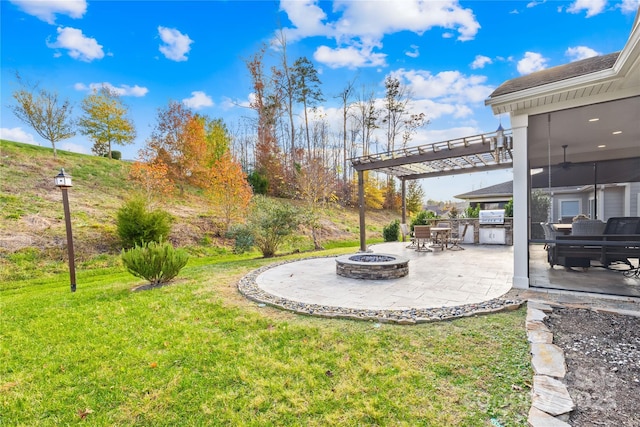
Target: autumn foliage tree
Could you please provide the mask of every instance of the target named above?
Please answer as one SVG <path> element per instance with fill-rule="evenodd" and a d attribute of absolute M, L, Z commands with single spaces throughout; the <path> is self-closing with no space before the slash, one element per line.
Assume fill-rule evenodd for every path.
<path fill-rule="evenodd" d="M 306 206 L 305 215 L 306 223 L 311 229 L 314 249 L 319 250 L 323 248 L 320 244 L 318 235 L 320 211 L 324 206 L 337 200 L 335 189 L 336 176 L 323 165 L 321 158 L 316 157 L 309 162 L 302 166 L 296 175 L 296 181 L 298 192 L 298 197 L 304 201 Z"/>
<path fill-rule="evenodd" d="M 177 102 L 171 101 L 167 107 L 158 110 L 158 121 L 145 147 L 140 154 L 143 162 L 154 165 L 165 165 L 167 172 L 165 177 L 182 191 L 185 185 L 192 185 L 201 186 L 206 178 L 207 142 L 204 119 L 192 113 L 190 109 Z"/>
<path fill-rule="evenodd" d="M 216 207 L 224 219 L 226 229 L 228 230 L 233 220 L 239 217 L 247 211 L 252 196 L 252 192 L 245 175 L 240 164 L 233 159 L 229 151 L 227 151 L 218 158 L 209 170 L 209 178 L 206 192 L 214 207 Z"/>
<path fill-rule="evenodd" d="M 107 155 L 112 159 L 112 144 L 122 145 L 133 144 L 136 134 L 133 121 L 127 116 L 128 108 L 120 99 L 117 92 L 104 85 L 100 90 L 89 95 L 82 101 L 82 109 L 84 113 L 79 120 L 78 125 L 81 133 L 89 137 L 94 143 L 92 150 L 96 155 Z"/>
<path fill-rule="evenodd" d="M 174 186 L 168 177 L 168 168 L 165 164 L 160 162 L 152 163 L 148 163 L 137 161 L 131 167 L 129 175 L 129 179 L 137 184 L 149 204 L 155 198 L 161 198 L 170 195 L 173 191 Z"/>

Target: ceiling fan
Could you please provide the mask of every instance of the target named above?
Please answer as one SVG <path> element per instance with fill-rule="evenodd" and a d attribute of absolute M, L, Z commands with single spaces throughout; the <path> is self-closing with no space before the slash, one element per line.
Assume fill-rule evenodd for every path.
<path fill-rule="evenodd" d="M 561 169 L 567 170 L 569 169 L 572 163 L 573 162 L 568 162 L 566 159 L 566 150 L 568 146 L 569 145 L 562 145 L 563 151 L 563 162 L 562 162 L 558 165 L 563 168 Z"/>

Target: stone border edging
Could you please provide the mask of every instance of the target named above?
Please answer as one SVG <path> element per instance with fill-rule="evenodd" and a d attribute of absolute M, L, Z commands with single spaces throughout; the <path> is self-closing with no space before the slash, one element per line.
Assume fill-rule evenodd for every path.
<path fill-rule="evenodd" d="M 355 309 L 304 303 L 290 300 L 267 293 L 257 285 L 256 278 L 263 272 L 281 265 L 304 260 L 322 258 L 336 258 L 336 256 L 318 256 L 279 262 L 258 268 L 243 277 L 238 283 L 238 289 L 240 293 L 250 300 L 300 314 L 328 318 L 355 320 L 376 321 L 381 323 L 414 324 L 449 320 L 476 315 L 490 314 L 520 308 L 526 300 L 500 298 L 496 298 L 479 303 L 447 307 L 417 309 L 395 310 Z"/>
<path fill-rule="evenodd" d="M 533 384 L 531 391 L 532 403 L 528 416 L 528 425 L 532 427 L 570 427 L 568 421 L 570 412 L 576 407 L 563 380 L 566 373 L 566 366 L 563 349 L 553 344 L 553 334 L 543 321 L 553 310 L 551 306 L 543 302 L 529 300 L 527 304 L 526 331 L 531 350 L 532 359 L 531 363 L 534 371 Z"/>

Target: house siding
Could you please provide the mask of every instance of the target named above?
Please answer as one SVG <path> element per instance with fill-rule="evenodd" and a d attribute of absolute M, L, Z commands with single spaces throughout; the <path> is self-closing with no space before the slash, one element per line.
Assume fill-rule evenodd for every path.
<path fill-rule="evenodd" d="M 624 187 L 611 187 L 605 189 L 603 204 L 604 208 L 603 212 L 604 216 L 603 220 L 605 221 L 612 217 L 620 217 L 625 216 L 624 201 Z"/>
<path fill-rule="evenodd" d="M 630 185 L 630 216 L 640 216 L 640 182 L 631 182 Z"/>

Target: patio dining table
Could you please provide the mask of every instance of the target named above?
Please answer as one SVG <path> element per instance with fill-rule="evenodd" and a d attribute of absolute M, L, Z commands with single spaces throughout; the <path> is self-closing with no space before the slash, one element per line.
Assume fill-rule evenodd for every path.
<path fill-rule="evenodd" d="M 431 227 L 431 231 L 433 236 L 433 242 L 432 247 L 438 247 L 444 250 L 448 248 L 449 236 L 450 236 L 451 228 L 449 227 Z"/>

